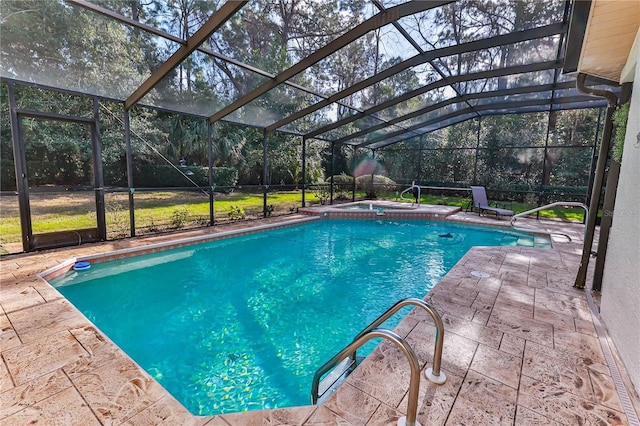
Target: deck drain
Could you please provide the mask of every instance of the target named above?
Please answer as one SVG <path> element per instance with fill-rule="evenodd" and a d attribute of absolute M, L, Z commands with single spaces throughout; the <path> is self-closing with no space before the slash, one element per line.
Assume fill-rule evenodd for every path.
<path fill-rule="evenodd" d="M 600 316 L 599 311 L 594 302 L 590 291 L 585 287 L 585 292 L 588 305 L 591 311 L 593 321 L 605 360 L 608 367 L 620 401 L 628 420 L 629 426 L 639 426 L 640 422 L 634 408 L 612 352 L 608 342 L 605 329 L 600 320 Z"/>
<path fill-rule="evenodd" d="M 481 271 L 472 271 L 470 274 L 475 277 L 484 278 L 490 277 L 491 276 L 489 273 Z"/>

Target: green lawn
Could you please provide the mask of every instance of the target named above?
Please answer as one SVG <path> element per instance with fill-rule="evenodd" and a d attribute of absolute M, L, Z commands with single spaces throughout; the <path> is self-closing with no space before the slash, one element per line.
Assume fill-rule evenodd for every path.
<path fill-rule="evenodd" d="M 136 227 L 139 234 L 186 227 L 194 227 L 206 225 L 209 219 L 209 200 L 207 195 L 195 192 L 179 192 L 163 191 L 135 193 L 135 211 Z M 63 192 L 65 193 L 32 193 L 31 206 L 34 233 L 39 233 L 95 227 L 96 223 L 94 199 L 87 193 Z M 262 218 L 263 200 L 261 192 L 247 193 L 236 192 L 229 194 L 216 194 L 215 209 L 214 213 L 216 222 L 229 221 L 229 213 L 232 207 L 243 210 L 247 218 Z M 109 238 L 127 237 L 129 226 L 128 199 L 127 193 L 109 193 L 105 198 L 107 212 L 106 217 Z M 19 242 L 21 238 L 17 197 L 5 197 L 0 198 L 0 244 Z M 301 191 L 296 191 L 269 193 L 267 204 L 274 207 L 273 215 L 289 214 L 301 205 Z M 565 209 L 561 207 L 540 212 L 540 217 L 582 222 L 583 210 L 579 208 Z M 420 198 L 422 204 L 428 204 L 458 206 L 464 209 L 469 203 L 470 198 L 424 195 Z M 514 203 L 510 206 L 516 213 L 528 210 L 535 207 L 521 203 Z M 306 197 L 307 203 L 317 203 L 318 199 L 313 194 L 308 192 Z M 380 194 L 379 199 L 395 200 L 395 193 Z M 362 199 L 365 193 L 357 193 L 357 198 Z"/>
<path fill-rule="evenodd" d="M 136 227 L 143 233 L 177 228 L 175 216 L 181 212 L 186 211 L 185 227 L 201 226 L 207 224 L 209 219 L 209 198 L 206 194 L 191 192 L 147 192 L 135 194 L 135 213 Z M 61 193 L 51 194 L 33 193 L 31 201 L 33 233 L 42 233 L 96 227 L 95 202 L 84 193 Z M 232 205 L 243 209 L 248 219 L 262 217 L 263 203 L 262 193 L 236 193 L 229 194 L 217 194 L 213 212 L 217 221 L 229 220 L 228 214 Z M 110 238 L 127 236 L 129 227 L 128 198 L 127 193 L 112 193 L 105 196 L 107 229 Z M 1 197 L 0 202 L 0 244 L 19 242 L 21 239 L 18 203 L 17 197 Z M 268 194 L 268 205 L 274 205 L 274 215 L 288 214 L 301 204 L 301 192 L 283 192 Z M 314 199 L 312 195 L 308 194 L 309 199 Z"/>
<path fill-rule="evenodd" d="M 544 218 L 565 220 L 570 221 L 582 222 L 585 211 L 581 208 L 568 208 L 556 207 L 551 209 L 540 211 L 540 217 Z M 424 204 L 457 206 L 465 209 L 468 205 L 470 201 L 470 197 L 453 197 L 443 196 L 421 195 L 420 202 Z M 506 207 L 517 213 L 523 212 L 534 208 L 538 206 L 515 202 Z M 395 194 L 384 194 L 387 199 L 395 199 Z"/>

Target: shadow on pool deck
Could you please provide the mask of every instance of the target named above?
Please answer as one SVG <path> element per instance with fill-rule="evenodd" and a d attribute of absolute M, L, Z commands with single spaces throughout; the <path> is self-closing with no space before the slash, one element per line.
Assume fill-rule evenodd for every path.
<path fill-rule="evenodd" d="M 553 237 L 554 249 L 511 247 L 476 247 L 469 251 L 425 299 L 441 313 L 445 327 L 443 370 L 449 378 L 444 385 L 433 385 L 422 376 L 417 419 L 423 425 L 481 425 L 628 424 L 594 327 L 594 317 L 588 306 L 585 292 L 572 287 L 582 248 L 582 225 L 545 221 L 545 227 L 561 229 L 572 235 L 573 243 L 562 237 Z M 247 227 L 246 222 L 233 225 L 7 257 L 0 261 L 1 348 L 0 375 L 0 421 L 4 424 L 129 424 L 133 425 L 178 424 L 237 425 L 291 424 L 304 425 L 329 424 L 394 424 L 406 409 L 410 367 L 399 350 L 387 342 L 380 345 L 323 405 L 220 415 L 213 417 L 194 417 L 145 372 L 99 332 L 75 308 L 37 274 L 72 258 Z M 395 329 L 413 346 L 423 370 L 432 364 L 435 329 L 428 315 L 415 309 Z M 509 222 L 457 212 L 450 220 L 504 226 Z M 299 215 L 270 219 L 269 223 L 295 220 Z M 490 277 L 474 277 L 472 271 L 485 271 Z"/>

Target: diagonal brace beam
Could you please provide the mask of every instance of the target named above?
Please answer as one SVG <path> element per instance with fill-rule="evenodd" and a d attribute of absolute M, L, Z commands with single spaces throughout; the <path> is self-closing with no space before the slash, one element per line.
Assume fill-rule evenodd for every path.
<path fill-rule="evenodd" d="M 292 77 L 307 69 L 321 60 L 371 31 L 384 26 L 403 17 L 438 7 L 452 2 L 455 0 L 432 0 L 430 1 L 412 1 L 395 6 L 375 15 L 311 54 L 293 66 L 283 71 L 274 78 L 241 97 L 234 102 L 214 114 L 209 118 L 209 122 L 213 123 L 227 116 L 258 97 Z"/>
<path fill-rule="evenodd" d="M 378 104 L 360 113 L 355 114 L 317 129 L 304 135 L 309 138 L 312 138 L 329 131 L 350 123 L 366 116 L 370 116 L 385 109 L 433 90 L 458 83 L 476 80 L 494 78 L 517 74 L 542 71 L 552 69 L 562 68 L 562 63 L 559 61 L 549 61 L 539 63 L 502 68 L 468 74 L 463 74 L 449 77 L 439 80 Z"/>
<path fill-rule="evenodd" d="M 174 52 L 146 81 L 142 83 L 139 88 L 125 100 L 125 110 L 130 109 L 168 74 L 194 51 L 232 16 L 247 3 L 247 0 L 229 0 L 209 18 L 191 37 L 187 39 L 186 44 Z"/>
<path fill-rule="evenodd" d="M 556 98 L 550 103 L 551 107 L 555 106 L 570 105 L 570 109 L 576 109 L 576 104 L 588 102 L 592 104 L 587 108 L 596 108 L 602 106 L 598 101 L 592 101 L 585 97 L 569 97 L 567 98 Z M 519 114 L 533 113 L 548 112 L 549 105 L 543 105 L 519 106 L 516 113 Z M 423 135 L 428 133 L 477 117 L 473 116 L 454 122 L 450 122 L 443 125 L 439 125 L 435 127 L 430 127 L 434 124 L 439 124 L 438 121 L 423 123 L 431 128 L 420 135 Z M 378 149 L 410 139 L 415 138 L 415 136 L 408 136 L 400 139 L 384 143 L 378 142 L 366 147 L 370 149 Z M 498 115 L 505 115 L 505 112 L 490 110 L 480 115 L 483 117 Z M 448 120 L 465 114 L 460 114 L 457 111 L 449 115 L 439 118 Z M 471 114 L 477 112 L 470 108 L 465 109 L 466 114 Z M 525 148 L 527 147 L 514 146 L 511 148 Z M 585 106 L 578 106 L 579 109 L 585 108 Z M 355 147 L 355 144 L 347 144 L 352 147 Z M 540 109 L 541 106 L 545 106 L 544 110 Z M 455 148 L 458 149 L 472 149 L 470 148 Z"/>
<path fill-rule="evenodd" d="M 400 116 L 388 121 L 359 131 L 336 140 L 333 142 L 341 144 L 347 141 L 381 129 L 422 115 L 452 104 L 459 103 L 463 103 L 472 100 L 487 98 L 533 93 L 544 92 L 563 89 L 572 89 L 575 85 L 573 81 L 570 81 L 557 84 L 535 85 L 483 92 L 470 93 L 450 98 L 440 102 L 430 105 L 407 114 Z M 472 108 L 474 106 L 468 105 Z"/>
<path fill-rule="evenodd" d="M 566 24 L 556 23 L 545 26 L 502 35 L 432 50 L 419 54 L 399 63 L 376 74 L 337 93 L 324 100 L 297 112 L 269 126 L 267 130 L 274 130 L 295 120 L 300 118 L 356 92 L 410 68 L 426 63 L 443 56 L 450 56 L 493 47 L 520 42 L 527 40 L 545 37 L 561 33 L 566 30 Z"/>
<path fill-rule="evenodd" d="M 118 13 L 104 8 L 84 0 L 66 0 L 66 2 L 86 9 L 132 27 L 144 30 L 149 33 L 182 45 L 186 45 L 187 41 L 181 38 L 151 26 L 121 15 Z M 220 60 L 234 65 L 246 71 L 252 72 L 271 79 L 275 77 L 275 75 L 227 56 L 220 53 L 204 47 L 201 45 L 196 50 Z M 323 99 L 327 97 L 310 88 L 288 81 L 284 84 Z M 343 106 L 349 106 L 345 104 Z"/>
<path fill-rule="evenodd" d="M 511 108 L 519 108 L 533 106 L 552 105 L 563 102 L 568 103 L 583 101 L 589 97 L 583 96 L 576 96 L 574 97 L 550 99 L 532 100 L 517 101 L 497 103 L 476 106 L 473 108 L 467 108 L 461 109 L 440 117 L 436 117 L 427 121 L 421 122 L 404 129 L 371 139 L 354 146 L 361 148 L 366 147 L 369 145 L 404 134 L 410 131 L 417 130 L 434 123 L 459 116 L 468 113 L 472 113 L 478 111 L 484 111 L 497 110 Z"/>

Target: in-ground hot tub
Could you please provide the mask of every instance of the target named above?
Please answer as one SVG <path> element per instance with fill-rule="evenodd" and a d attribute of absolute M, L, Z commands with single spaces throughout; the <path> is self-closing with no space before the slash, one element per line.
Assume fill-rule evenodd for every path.
<path fill-rule="evenodd" d="M 461 211 L 460 207 L 417 204 L 393 201 L 375 201 L 362 201 L 333 205 L 327 205 L 301 208 L 297 211 L 303 214 L 328 218 L 347 218 L 351 219 L 376 218 L 383 217 L 389 219 L 423 219 L 442 220 L 451 215 Z"/>

